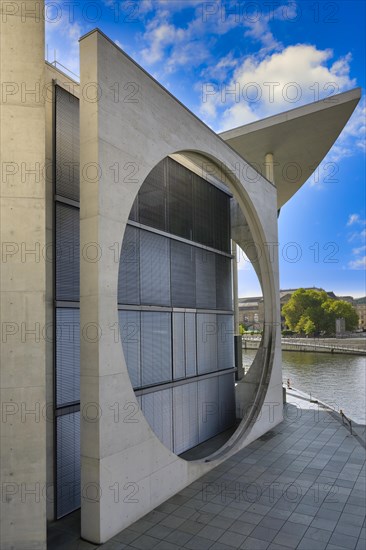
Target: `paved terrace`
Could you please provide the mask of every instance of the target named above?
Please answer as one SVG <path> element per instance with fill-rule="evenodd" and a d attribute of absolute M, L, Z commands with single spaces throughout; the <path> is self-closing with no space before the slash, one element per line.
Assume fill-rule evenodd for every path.
<path fill-rule="evenodd" d="M 365 449 L 359 438 L 355 437 L 328 411 L 303 399 L 296 391 L 288 395 L 284 422 L 215 469 L 170 499 L 107 543 L 98 547 L 79 539 L 79 513 L 75 513 L 50 526 L 48 549 L 53 550 L 90 550 L 97 548 L 104 550 L 175 550 L 180 549 L 203 550 L 231 550 L 236 549 L 257 550 L 362 550 L 366 550 L 365 529 Z"/>

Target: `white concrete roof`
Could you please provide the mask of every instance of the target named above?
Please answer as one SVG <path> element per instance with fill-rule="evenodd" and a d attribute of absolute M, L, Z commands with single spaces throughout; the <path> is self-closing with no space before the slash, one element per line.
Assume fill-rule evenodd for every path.
<path fill-rule="evenodd" d="M 282 207 L 298 190 L 309 178 L 326 155 L 342 131 L 358 103 L 361 96 L 361 89 L 358 88 L 273 116 L 233 129 L 224 132 L 218 135 L 224 140 L 248 162 L 254 166 L 265 177 L 265 166 L 264 161 L 266 153 L 272 153 L 274 157 L 274 179 L 278 192 L 278 208 Z M 331 175 L 330 171 L 326 174 Z"/>

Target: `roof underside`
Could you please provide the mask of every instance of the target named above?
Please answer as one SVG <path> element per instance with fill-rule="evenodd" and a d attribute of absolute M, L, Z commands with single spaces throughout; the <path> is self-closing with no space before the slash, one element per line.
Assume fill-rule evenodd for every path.
<path fill-rule="evenodd" d="M 278 208 L 282 207 L 310 177 L 331 148 L 343 129 L 357 105 L 361 95 L 360 89 L 357 88 L 305 106 L 221 133 L 220 137 L 224 140 L 258 171 L 265 176 L 265 156 L 268 152 L 274 155 L 274 181 L 278 191 Z"/>

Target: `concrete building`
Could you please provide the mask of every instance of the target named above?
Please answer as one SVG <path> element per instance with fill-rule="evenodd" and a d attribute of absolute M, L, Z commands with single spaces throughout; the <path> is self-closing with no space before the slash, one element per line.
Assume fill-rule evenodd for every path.
<path fill-rule="evenodd" d="M 246 297 L 238 299 L 239 311 L 239 322 L 248 327 L 249 330 L 262 330 L 264 323 L 264 304 L 263 297 Z M 362 298 L 358 309 L 357 307 L 358 301 L 350 296 L 336 296 L 333 291 L 327 291 L 328 296 L 333 299 L 343 300 L 348 302 L 358 310 L 361 316 L 363 307 Z M 292 295 L 297 289 L 281 289 L 279 293 L 280 295 L 280 304 L 281 312 L 283 306 L 289 301 Z M 324 291 L 324 289 L 315 287 L 304 287 L 305 290 L 311 290 Z M 281 322 L 282 328 L 285 328 L 285 319 L 281 315 Z"/>
<path fill-rule="evenodd" d="M 366 329 L 366 297 L 362 297 L 364 298 L 359 298 L 354 300 L 354 304 L 353 304 L 358 314 L 359 318 L 359 329 L 362 329 L 364 332 Z"/>
<path fill-rule="evenodd" d="M 102 543 L 282 421 L 282 390 L 278 259 L 265 244 L 277 242 L 277 212 L 303 184 L 333 144 L 359 101 L 359 89 L 335 96 L 333 102 L 321 101 L 217 136 L 98 29 L 80 39 L 80 83 L 73 80 L 44 61 L 44 22 L 34 12 L 40 1 L 1 3 L 1 248 L 1 460 L 1 549 L 46 549 L 46 523 L 81 507 L 81 534 L 86 540 Z M 236 275 L 229 241 L 237 243 L 252 261 L 263 289 L 264 331 L 261 347 L 249 372 L 235 387 L 234 337 L 238 326 Z M 224 432 L 225 442 L 199 459 L 187 460 L 182 453 Z M 295 160 L 302 167 L 301 175 L 291 186 L 277 166 Z M 254 244 L 262 249 L 261 255 L 254 254 Z"/>
<path fill-rule="evenodd" d="M 262 330 L 264 321 L 263 316 L 263 297 L 250 297 L 248 298 L 239 298 L 238 302 L 239 310 L 239 322 L 249 330 Z"/>

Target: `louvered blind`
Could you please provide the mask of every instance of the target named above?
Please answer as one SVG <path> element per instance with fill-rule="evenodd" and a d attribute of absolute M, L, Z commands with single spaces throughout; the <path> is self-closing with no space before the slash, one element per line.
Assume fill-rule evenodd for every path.
<path fill-rule="evenodd" d="M 171 314 L 163 312 L 141 312 L 141 357 L 142 379 L 142 385 L 147 386 L 166 381 L 172 380 L 172 361 L 171 338 Z"/>
<path fill-rule="evenodd" d="M 228 257 L 216 254 L 216 308 L 223 310 L 232 310 L 233 306 L 232 293 L 232 281 L 231 270 L 232 260 Z"/>
<path fill-rule="evenodd" d="M 199 441 L 200 443 L 210 438 L 219 433 L 219 392 L 218 388 L 219 384 L 219 377 L 198 381 L 198 406 L 199 428 Z"/>
<path fill-rule="evenodd" d="M 70 413 L 56 418 L 56 432 L 57 448 L 56 471 L 57 490 L 56 493 L 57 517 L 59 518 L 67 514 L 80 507 L 80 412 Z"/>
<path fill-rule="evenodd" d="M 140 231 L 140 288 L 141 304 L 169 306 L 171 304 L 170 285 L 170 244 L 168 238 L 146 231 Z"/>
<path fill-rule="evenodd" d="M 196 302 L 197 308 L 216 309 L 216 273 L 215 254 L 202 249 L 196 248 Z"/>
<path fill-rule="evenodd" d="M 236 419 L 235 400 L 235 383 L 234 374 L 226 374 L 219 377 L 219 431 L 223 431 L 229 428 L 234 424 Z"/>
<path fill-rule="evenodd" d="M 173 378 L 178 379 L 185 378 L 185 324 L 184 313 L 173 313 L 172 316 L 173 338 Z"/>
<path fill-rule="evenodd" d="M 140 250 L 139 229 L 128 225 L 127 224 L 123 240 L 119 266 L 118 289 L 118 304 L 140 304 Z"/>
<path fill-rule="evenodd" d="M 218 370 L 226 369 L 235 367 L 234 352 L 234 319 L 232 315 L 217 315 L 217 324 L 218 328 L 217 333 L 218 344 L 217 342 L 218 358 Z"/>
<path fill-rule="evenodd" d="M 79 100 L 75 97 L 57 85 L 55 88 L 56 98 L 56 133 L 55 137 L 56 141 L 56 194 L 79 202 L 79 176 L 80 148 L 79 115 Z"/>
<path fill-rule="evenodd" d="M 171 240 L 171 281 L 172 303 L 172 307 L 190 307 L 194 308 L 196 305 L 196 282 L 195 275 L 196 251 L 193 246 L 177 241 Z"/>
<path fill-rule="evenodd" d="M 212 187 L 213 198 L 212 202 L 213 212 L 213 248 L 226 252 L 230 252 L 230 197 L 216 187 Z"/>
<path fill-rule="evenodd" d="M 60 203 L 56 203 L 56 299 L 60 301 L 79 301 L 80 293 L 80 240 L 79 209 Z"/>
<path fill-rule="evenodd" d="M 152 170 L 142 185 L 139 191 L 139 223 L 162 230 L 167 230 L 167 197 L 166 174 L 166 161 L 162 161 Z"/>
<path fill-rule="evenodd" d="M 131 383 L 134 388 L 137 388 L 141 386 L 141 371 L 140 348 L 141 331 L 140 320 L 140 312 L 136 311 L 127 311 L 121 310 L 119 313 L 119 326 L 124 355 L 126 362 Z"/>
<path fill-rule="evenodd" d="M 168 229 L 170 233 L 189 239 L 193 239 L 193 224 L 192 179 L 193 174 L 186 168 L 171 159 L 167 159 L 168 180 L 169 184 L 168 203 L 169 222 Z"/>
<path fill-rule="evenodd" d="M 78 309 L 58 308 L 56 311 L 56 362 L 57 366 L 56 373 L 56 403 L 58 407 L 64 405 L 80 401 L 80 313 Z"/>
<path fill-rule="evenodd" d="M 215 314 L 197 314 L 197 360 L 198 374 L 213 372 L 217 370 L 217 323 Z"/>
<path fill-rule="evenodd" d="M 198 432 L 198 419 L 197 382 L 194 382 L 173 388 L 173 406 L 174 428 L 174 453 L 179 454 L 197 445 L 199 441 Z"/>
<path fill-rule="evenodd" d="M 197 373 L 196 338 L 196 315 L 193 313 L 185 313 L 185 357 L 186 377 L 195 376 Z"/>
<path fill-rule="evenodd" d="M 158 438 L 169 450 L 173 450 L 173 429 L 172 406 L 172 389 L 167 389 L 144 395 L 142 397 L 142 410 L 146 419 Z"/>

